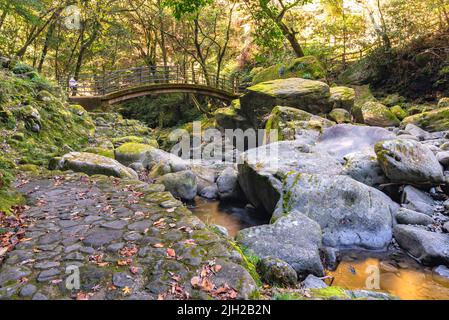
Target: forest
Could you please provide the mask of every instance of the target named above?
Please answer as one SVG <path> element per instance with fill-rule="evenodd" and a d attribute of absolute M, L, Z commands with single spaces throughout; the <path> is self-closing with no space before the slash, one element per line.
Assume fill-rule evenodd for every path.
<path fill-rule="evenodd" d="M 269 302 L 278 300 L 449 300 L 449 0 L 0 0 L 0 300 L 255 300 Z M 180 310 L 187 315 L 197 310 L 187 304 Z"/>

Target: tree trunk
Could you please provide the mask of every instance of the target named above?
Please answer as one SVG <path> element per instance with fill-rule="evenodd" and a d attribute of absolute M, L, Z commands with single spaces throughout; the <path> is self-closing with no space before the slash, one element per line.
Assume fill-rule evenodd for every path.
<path fill-rule="evenodd" d="M 5 21 L 9 11 L 9 2 L 8 5 L 2 13 L 2 14 L 0 18 L 0 31 Z"/>
<path fill-rule="evenodd" d="M 39 73 L 41 73 L 46 56 L 47 55 L 51 40 L 52 39 L 55 28 L 55 23 L 51 24 L 48 30 L 45 40 L 41 55 L 37 70 L 38 70 Z"/>
<path fill-rule="evenodd" d="M 291 46 L 296 56 L 296 57 L 300 58 L 305 56 L 304 52 L 296 37 L 293 33 L 290 32 L 286 34 L 285 35 Z"/>

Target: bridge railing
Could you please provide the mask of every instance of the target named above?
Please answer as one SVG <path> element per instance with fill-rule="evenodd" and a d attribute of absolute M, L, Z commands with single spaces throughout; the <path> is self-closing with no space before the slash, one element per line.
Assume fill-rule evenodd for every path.
<path fill-rule="evenodd" d="M 207 86 L 235 94 L 239 92 L 239 83 L 238 78 L 225 76 L 222 75 L 218 77 L 212 72 L 206 74 L 202 69 L 190 69 L 186 70 L 176 66 L 156 66 L 154 67 L 140 67 L 114 71 L 110 73 L 99 75 L 80 75 L 75 88 L 69 88 L 68 82 L 64 85 L 71 95 L 82 96 L 103 96 L 118 91 L 140 86 L 154 84 L 193 84 Z"/>

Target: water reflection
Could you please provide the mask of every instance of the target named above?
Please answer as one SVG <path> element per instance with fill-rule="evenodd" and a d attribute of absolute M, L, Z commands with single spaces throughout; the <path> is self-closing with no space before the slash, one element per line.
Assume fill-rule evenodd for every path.
<path fill-rule="evenodd" d="M 340 286 L 346 289 L 367 289 L 367 279 L 368 279 L 368 286 L 374 282 L 367 278 L 373 275 L 372 270 L 376 268 L 379 271 L 380 277 L 378 282 L 380 286 L 380 291 L 386 292 L 399 297 L 404 300 L 445 300 L 449 299 L 449 280 L 432 274 L 432 270 L 419 264 L 414 260 L 404 254 L 396 252 L 396 253 L 387 255 L 383 254 L 354 253 L 345 257 L 338 267 L 336 271 L 327 273 L 334 278 L 331 285 Z"/>
<path fill-rule="evenodd" d="M 204 222 L 210 225 L 217 225 L 225 227 L 228 231 L 230 236 L 234 237 L 239 230 L 268 223 L 269 222 L 257 217 L 257 212 L 245 208 L 245 204 L 231 203 L 225 203 L 217 201 L 212 201 L 197 197 L 194 202 L 188 205 L 190 210 Z"/>

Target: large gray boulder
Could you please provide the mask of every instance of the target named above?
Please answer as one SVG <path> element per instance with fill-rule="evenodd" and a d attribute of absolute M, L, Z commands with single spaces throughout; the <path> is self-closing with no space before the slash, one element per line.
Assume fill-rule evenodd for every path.
<path fill-rule="evenodd" d="M 126 167 L 117 161 L 113 159 L 95 154 L 82 152 L 71 152 L 56 161 L 54 161 L 51 169 L 62 170 L 71 170 L 75 172 L 82 172 L 91 175 L 97 174 L 117 177 L 119 178 L 138 179 L 138 176 L 136 172 L 130 168 Z"/>
<path fill-rule="evenodd" d="M 410 254 L 424 264 L 431 266 L 435 266 L 443 264 L 445 265 L 449 264 L 449 235 L 445 234 L 428 231 L 418 227 L 403 225 L 397 225 L 394 230 L 394 236 L 399 245 Z"/>
<path fill-rule="evenodd" d="M 402 183 L 406 183 L 418 185 L 437 185 L 444 182 L 443 170 L 439 162 L 432 151 L 426 146 L 416 141 L 407 139 L 398 139 L 376 143 L 375 150 L 380 165 L 388 178 L 395 182 Z"/>
<path fill-rule="evenodd" d="M 333 106 L 329 103 L 330 93 L 330 89 L 328 85 L 323 82 L 298 78 L 289 78 L 263 82 L 248 88 L 246 93 L 240 98 L 242 114 L 248 118 L 254 127 L 258 128 L 263 123 L 263 119 L 271 113 L 272 109 L 276 106 L 281 106 L 297 108 L 313 114 L 327 113 L 331 111 Z"/>
<path fill-rule="evenodd" d="M 196 197 L 197 193 L 197 179 L 194 173 L 189 170 L 166 174 L 160 177 L 157 182 L 164 185 L 166 190 L 172 193 L 174 197 L 177 197 L 186 200 L 192 200 Z"/>
<path fill-rule="evenodd" d="M 242 230 L 237 235 L 236 239 L 239 244 L 245 247 L 261 258 L 273 257 L 284 261 L 291 265 L 301 278 L 309 274 L 313 274 L 317 276 L 323 276 L 324 272 L 319 253 L 322 239 L 320 226 L 317 223 L 298 212 L 293 212 L 279 219 L 273 224 L 260 226 Z"/>
<path fill-rule="evenodd" d="M 378 187 L 389 182 L 384 173 L 377 160 L 377 158 L 369 153 L 351 153 L 344 157 L 345 162 L 344 167 L 343 174 L 349 176 L 355 180 L 372 187 Z"/>
<path fill-rule="evenodd" d="M 390 198 L 378 190 L 356 181 L 347 176 L 335 175 L 311 174 L 291 172 L 285 180 L 283 186 L 283 199 L 280 201 L 274 217 L 281 217 L 283 213 L 295 210 L 299 211 L 320 225 L 323 233 L 323 245 L 336 248 L 349 247 L 358 247 L 368 249 L 384 249 L 391 241 L 392 237 L 393 215 L 400 208 Z"/>
<path fill-rule="evenodd" d="M 250 203 L 256 207 L 266 211 L 271 216 L 281 196 L 282 181 L 288 172 L 293 171 L 305 173 L 326 173 L 330 175 L 340 174 L 343 168 L 339 162 L 324 151 L 297 141 L 282 141 L 252 149 L 243 154 L 238 168 L 239 174 L 239 183 L 246 196 Z"/>
<path fill-rule="evenodd" d="M 375 144 L 381 141 L 395 139 L 395 135 L 389 131 L 383 128 L 346 124 L 341 124 L 325 129 L 317 144 L 318 148 L 324 150 L 333 156 L 340 160 L 343 160 L 344 156 L 355 152 L 375 156 L 374 149 Z"/>

